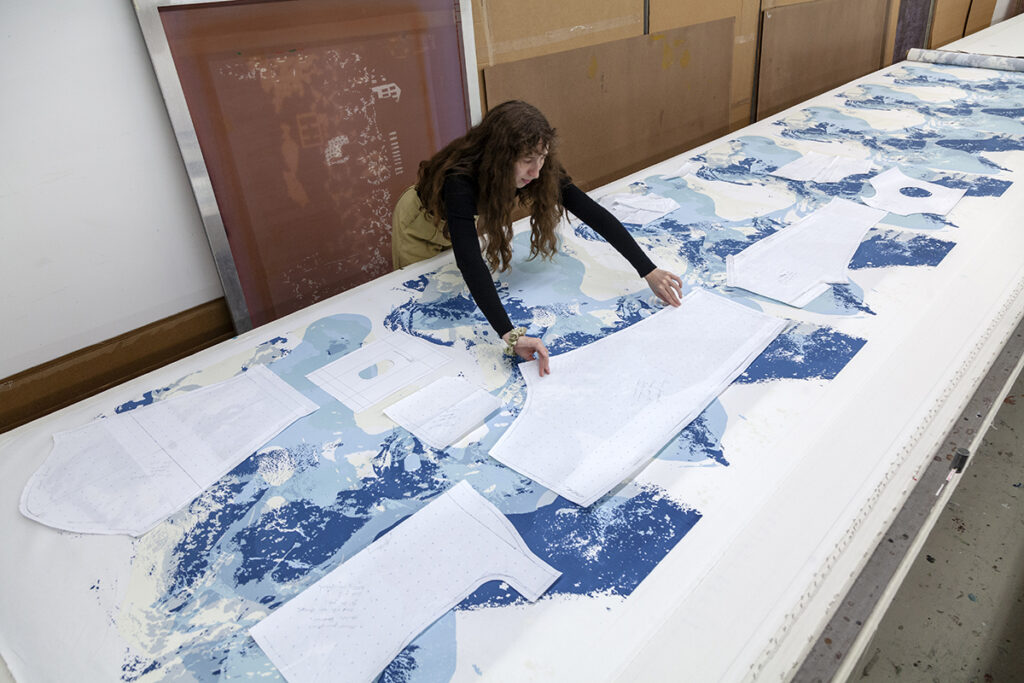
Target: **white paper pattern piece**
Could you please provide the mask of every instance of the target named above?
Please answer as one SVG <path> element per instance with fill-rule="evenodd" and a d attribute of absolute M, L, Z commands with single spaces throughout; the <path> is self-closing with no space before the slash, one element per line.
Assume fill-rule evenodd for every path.
<path fill-rule="evenodd" d="M 667 308 L 620 332 L 551 359 L 552 374 L 540 379 L 533 361 L 519 365 L 527 384 L 527 397 L 520 414 L 489 452 L 492 457 L 577 504 L 587 507 L 646 464 L 669 440 L 702 412 L 765 348 L 779 334 L 787 322 L 697 288 L 687 295 L 679 308 Z"/>
<path fill-rule="evenodd" d="M 483 422 L 486 417 L 502 406 L 501 402 L 495 397 L 461 377 L 446 376 L 438 379 L 428 386 L 386 408 L 385 414 L 432 448 L 442 450 L 457 441 Z"/>
<path fill-rule="evenodd" d="M 966 189 L 956 189 L 929 182 L 908 177 L 897 168 L 892 168 L 872 178 L 869 182 L 875 190 L 875 196 L 861 198 L 865 204 L 893 213 L 905 216 L 916 213 L 925 213 L 943 215 L 949 213 L 966 193 Z"/>
<path fill-rule="evenodd" d="M 531 602 L 539 598 L 561 574 L 536 556 L 504 515 L 464 481 L 460 482 L 253 627 L 249 632 L 289 683 L 324 681 L 371 681 L 421 632 L 484 583 L 491 580 L 505 580 Z"/>
<path fill-rule="evenodd" d="M 643 194 L 622 193 L 603 196 L 599 202 L 623 223 L 645 225 L 679 208 L 678 203 L 673 199 L 653 194 Z"/>
<path fill-rule="evenodd" d="M 436 345 L 408 334 L 396 332 L 384 336 L 380 339 L 355 350 L 307 375 L 308 379 L 355 412 L 363 411 L 395 392 L 449 362 L 451 358 Z"/>
<path fill-rule="evenodd" d="M 77 429 L 55 433 L 52 453 L 30 479 L 22 493 L 20 509 L 25 516 L 52 527 L 83 533 L 141 535 L 184 506 L 294 421 L 314 411 L 318 407 L 263 366 L 255 366 L 228 380 L 107 418 L 95 420 Z"/>
<path fill-rule="evenodd" d="M 772 175 L 800 181 L 813 181 L 822 183 L 837 182 L 850 175 L 867 173 L 874 167 L 870 160 L 823 154 L 810 151 L 801 157 L 773 171 Z"/>
<path fill-rule="evenodd" d="M 727 283 L 795 307 L 803 307 L 829 289 L 829 283 L 844 283 L 848 281 L 847 267 L 866 232 L 886 215 L 885 211 L 836 197 L 830 203 L 734 255 L 726 256 Z"/>
<path fill-rule="evenodd" d="M 672 172 L 666 174 L 662 174 L 663 178 L 677 177 L 681 178 L 685 176 L 696 172 L 701 168 L 702 164 L 698 161 L 688 160 Z"/>

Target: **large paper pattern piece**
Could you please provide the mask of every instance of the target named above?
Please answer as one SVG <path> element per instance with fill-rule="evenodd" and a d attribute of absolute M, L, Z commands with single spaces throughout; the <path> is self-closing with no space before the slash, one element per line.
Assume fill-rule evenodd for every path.
<path fill-rule="evenodd" d="M 829 283 L 844 283 L 848 281 L 847 266 L 866 232 L 886 215 L 885 211 L 836 197 L 828 204 L 787 227 L 726 258 L 728 285 L 741 288 L 798 307 L 805 306 L 829 289 Z"/>
<path fill-rule="evenodd" d="M 295 420 L 314 411 L 318 407 L 263 366 L 254 366 L 234 378 L 108 418 L 98 419 L 76 429 L 54 434 L 54 447 L 48 458 L 30 479 L 22 493 L 20 509 L 25 516 L 52 527 L 84 533 L 141 535 L 181 508 Z"/>
<path fill-rule="evenodd" d="M 865 159 L 859 159 L 818 153 L 810 151 L 795 160 L 784 165 L 772 172 L 772 175 L 800 181 L 813 181 L 821 183 L 837 182 L 851 175 L 867 173 L 873 168 L 872 161 Z"/>
<path fill-rule="evenodd" d="M 493 580 L 506 581 L 530 601 L 538 599 L 561 574 L 538 558 L 528 547 L 508 520 L 465 481 L 461 481 L 252 628 L 250 633 L 286 679 L 292 683 L 335 680 L 370 681 L 422 631 L 484 583 Z"/>
<path fill-rule="evenodd" d="M 909 177 L 896 168 L 892 168 L 870 179 L 870 183 L 875 190 L 875 195 L 861 199 L 866 205 L 904 216 L 916 213 L 926 213 L 940 215 L 948 214 L 966 193 L 965 189 L 950 188 L 937 184 Z"/>
<path fill-rule="evenodd" d="M 485 418 L 501 406 L 501 401 L 482 389 L 474 386 L 463 377 L 442 377 L 423 389 L 387 407 L 384 412 L 390 418 L 411 432 L 424 443 L 435 449 L 442 450 L 455 442 L 482 423 Z"/>
<path fill-rule="evenodd" d="M 436 345 L 404 333 L 391 333 L 330 363 L 307 375 L 308 379 L 355 412 L 364 411 L 388 396 L 449 362 L 449 356 Z"/>
<path fill-rule="evenodd" d="M 528 386 L 522 412 L 489 452 L 494 458 L 577 504 L 587 507 L 648 462 L 667 442 L 705 409 L 783 329 L 785 322 L 701 289 L 696 289 L 685 297 L 680 308 L 667 308 L 626 329 L 551 359 L 552 374 L 540 379 L 533 361 L 519 365 Z"/>
<path fill-rule="evenodd" d="M 623 223 L 639 225 L 645 225 L 679 208 L 679 204 L 674 199 L 653 194 L 642 194 L 622 193 L 603 196 L 599 201 L 610 212 Z"/>

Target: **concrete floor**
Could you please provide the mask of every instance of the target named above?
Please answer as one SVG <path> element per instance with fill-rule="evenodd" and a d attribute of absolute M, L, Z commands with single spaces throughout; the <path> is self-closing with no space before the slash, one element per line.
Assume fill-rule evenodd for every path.
<path fill-rule="evenodd" d="M 1024 681 L 1024 373 L 1007 396 L 985 438 L 929 536 L 878 629 L 850 678 L 849 683 L 896 681 L 907 682 L 951 682 L 1008 683 Z"/>

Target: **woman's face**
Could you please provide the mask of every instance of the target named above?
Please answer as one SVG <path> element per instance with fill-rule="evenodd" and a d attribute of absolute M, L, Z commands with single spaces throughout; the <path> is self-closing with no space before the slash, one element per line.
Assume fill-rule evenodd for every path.
<path fill-rule="evenodd" d="M 539 148 L 515 161 L 515 180 L 517 189 L 523 188 L 538 177 L 546 159 L 547 153 L 547 148 Z"/>

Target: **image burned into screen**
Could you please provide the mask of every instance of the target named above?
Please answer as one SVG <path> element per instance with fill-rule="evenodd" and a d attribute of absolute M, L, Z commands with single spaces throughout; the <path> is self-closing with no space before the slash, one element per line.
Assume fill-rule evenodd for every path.
<path fill-rule="evenodd" d="M 391 271 L 391 212 L 403 189 L 415 183 L 418 163 L 469 128 L 457 17 L 451 0 L 370 0 L 339 3 L 335 0 L 291 0 L 162 7 L 160 16 L 209 174 L 253 325 L 260 325 Z"/>

